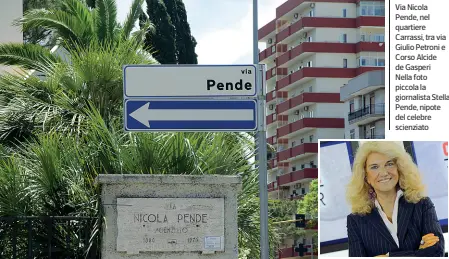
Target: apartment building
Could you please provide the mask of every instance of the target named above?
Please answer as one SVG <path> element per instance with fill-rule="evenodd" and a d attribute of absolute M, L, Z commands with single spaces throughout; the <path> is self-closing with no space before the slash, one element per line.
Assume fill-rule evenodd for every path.
<path fill-rule="evenodd" d="M 276 9 L 276 18 L 259 29 L 259 41 L 266 43 L 267 48 L 259 53 L 259 62 L 267 65 L 266 111 L 267 115 L 267 142 L 273 145 L 276 150 L 273 154 L 268 154 L 269 162 L 268 188 L 270 199 L 301 199 L 308 191 L 310 182 L 318 177 L 318 139 L 345 138 L 345 126 L 355 122 L 348 120 L 348 104 L 341 100 L 340 91 L 343 86 L 347 86 L 350 80 L 371 71 L 384 70 L 385 62 L 384 28 L 385 22 L 384 1 L 340 0 L 288 0 Z M 308 245 L 312 243 L 311 234 L 317 230 L 311 229 L 305 240 L 287 240 L 279 254 L 279 258 L 295 258 L 299 255 L 293 248 L 300 243 Z M 363 93 L 355 93 L 354 99 Z M 305 255 L 312 256 L 309 252 Z"/>
<path fill-rule="evenodd" d="M 341 88 L 340 96 L 341 100 L 345 105 L 345 138 L 350 139 L 385 139 L 385 70 L 377 70 L 364 73 L 351 80 Z"/>

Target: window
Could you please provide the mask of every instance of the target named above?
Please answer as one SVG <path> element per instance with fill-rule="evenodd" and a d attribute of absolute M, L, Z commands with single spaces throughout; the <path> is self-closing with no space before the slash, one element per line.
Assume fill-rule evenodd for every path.
<path fill-rule="evenodd" d="M 314 17 L 314 9 L 313 9 L 309 11 L 309 17 Z"/>
<path fill-rule="evenodd" d="M 342 34 L 341 38 L 341 42 L 343 43 L 347 43 L 347 34 Z"/>
<path fill-rule="evenodd" d="M 304 142 L 304 138 L 301 138 L 300 143 L 303 144 Z"/>
<path fill-rule="evenodd" d="M 371 125 L 370 126 L 370 133 L 371 139 L 374 139 L 375 137 L 375 125 L 373 124 Z"/>
<path fill-rule="evenodd" d="M 350 139 L 355 139 L 355 129 L 351 129 L 350 132 Z"/>
<path fill-rule="evenodd" d="M 343 59 L 343 68 L 347 68 L 348 64 L 348 60 L 347 59 Z"/>
<path fill-rule="evenodd" d="M 295 147 L 296 146 L 296 142 L 294 141 L 293 142 L 292 140 L 291 147 Z"/>
<path fill-rule="evenodd" d="M 271 49 L 273 53 L 276 52 L 276 46 L 274 44 Z"/>
<path fill-rule="evenodd" d="M 350 100 L 349 108 L 350 112 L 354 112 L 355 108 L 354 107 L 354 99 Z"/>
<path fill-rule="evenodd" d="M 312 92 L 312 86 L 309 86 L 309 92 Z"/>
<path fill-rule="evenodd" d="M 309 136 L 309 141 L 312 142 L 313 142 L 314 138 L 314 136 L 312 135 Z"/>
<path fill-rule="evenodd" d="M 312 37 L 310 35 L 307 39 L 308 42 L 312 42 Z"/>
<path fill-rule="evenodd" d="M 360 41 L 365 42 L 385 42 L 385 35 L 383 34 L 371 34 L 365 35 L 367 34 L 361 34 L 360 37 Z"/>
<path fill-rule="evenodd" d="M 343 9 L 343 17 L 346 18 L 347 16 L 347 9 Z"/>
<path fill-rule="evenodd" d="M 308 61 L 307 63 L 307 67 L 312 67 L 312 61 Z"/>
<path fill-rule="evenodd" d="M 360 6 L 358 8 L 358 14 L 361 16 L 385 16 L 385 9 L 384 2 L 376 1 L 362 1 L 364 2 L 360 2 Z"/>
<path fill-rule="evenodd" d="M 383 67 L 384 65 L 385 67 L 385 59 L 383 58 L 379 58 L 381 59 L 377 59 L 377 66 Z"/>
<path fill-rule="evenodd" d="M 384 67 L 385 65 L 385 59 L 383 54 L 376 53 L 372 52 L 374 53 L 369 53 L 365 56 L 362 56 L 357 59 L 360 67 L 366 66 L 375 67 L 375 66 L 380 67 Z"/>
<path fill-rule="evenodd" d="M 372 41 L 377 42 L 385 42 L 385 36 L 382 34 L 375 34 L 377 35 L 373 35 L 374 40 Z"/>

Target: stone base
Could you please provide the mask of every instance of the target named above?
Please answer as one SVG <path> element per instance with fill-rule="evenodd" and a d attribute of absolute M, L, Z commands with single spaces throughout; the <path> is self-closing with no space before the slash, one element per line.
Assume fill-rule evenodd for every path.
<path fill-rule="evenodd" d="M 241 178 L 237 176 L 206 175 L 202 176 L 170 175 L 129 175 L 99 175 L 97 180 L 102 186 L 102 192 L 101 197 L 105 222 L 103 228 L 102 251 L 102 258 L 109 259 L 133 258 L 138 259 L 197 259 L 201 258 L 220 259 L 238 259 L 237 195 L 241 188 Z"/>

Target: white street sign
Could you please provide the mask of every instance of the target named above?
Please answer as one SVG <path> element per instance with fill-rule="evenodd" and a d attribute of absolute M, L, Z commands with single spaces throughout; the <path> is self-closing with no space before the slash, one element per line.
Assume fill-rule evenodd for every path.
<path fill-rule="evenodd" d="M 158 65 L 130 65 L 124 67 L 124 92 L 125 98 L 152 98 L 201 97 L 209 97 L 244 96 L 251 97 L 256 95 L 256 69 L 255 65 L 178 65 L 174 66 Z"/>

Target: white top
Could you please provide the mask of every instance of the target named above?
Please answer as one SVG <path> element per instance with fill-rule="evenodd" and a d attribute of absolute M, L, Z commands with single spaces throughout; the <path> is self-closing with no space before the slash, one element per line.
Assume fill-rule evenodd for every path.
<path fill-rule="evenodd" d="M 389 221 L 386 215 L 382 209 L 376 198 L 375 203 L 375 205 L 378 210 L 380 215 L 384 222 L 391 235 L 399 248 L 399 242 L 397 234 L 397 228 L 398 224 L 397 220 L 398 212 L 398 206 L 399 200 L 403 195 L 403 194 L 402 190 L 398 190 L 397 193 L 396 199 L 394 205 L 392 218 L 392 222 Z"/>

